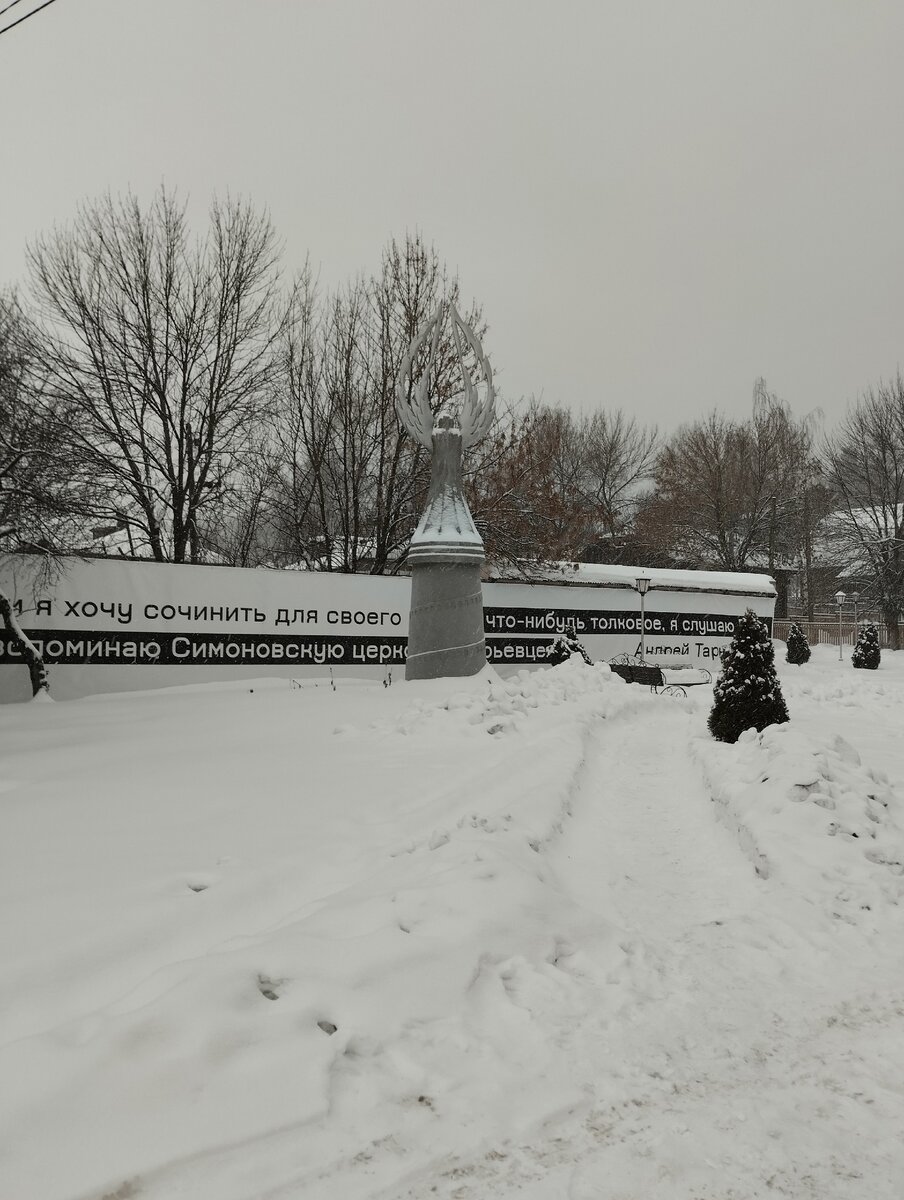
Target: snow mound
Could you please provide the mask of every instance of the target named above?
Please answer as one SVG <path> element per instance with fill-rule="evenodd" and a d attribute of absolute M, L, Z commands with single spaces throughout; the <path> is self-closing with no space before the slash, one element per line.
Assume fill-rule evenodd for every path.
<path fill-rule="evenodd" d="M 414 734 L 431 727 L 442 730 L 447 735 L 452 728 L 469 729 L 494 735 L 521 731 L 532 712 L 547 714 L 553 709 L 568 706 L 583 717 L 607 718 L 633 704 L 638 695 L 624 692 L 624 682 L 604 663 L 587 664 L 575 656 L 557 666 L 539 671 L 523 670 L 504 681 L 491 672 L 481 673 L 482 688 L 470 685 L 449 695 L 448 687 L 442 697 L 421 696 L 392 720 L 373 724 L 373 729 L 389 733 Z"/>
<path fill-rule="evenodd" d="M 571 802 L 585 759 L 587 741 L 599 721 L 627 717 L 657 700 L 645 689 L 628 686 L 602 662 L 589 666 L 575 656 L 562 664 L 539 672 L 524 670 L 504 681 L 488 670 L 450 693 L 447 686 L 433 695 L 431 686 L 394 717 L 372 723 L 366 731 L 346 725 L 334 732 L 357 747 L 369 736 L 391 753 L 395 745 L 408 761 L 480 763 L 465 779 L 448 774 L 438 782 L 421 815 L 434 811 L 438 822 L 431 831 L 424 825 L 416 837 L 392 849 L 393 856 L 425 847 L 434 851 L 467 830 L 519 837 L 536 853 L 559 834 L 571 811 Z M 487 751 L 488 736 L 497 747 Z"/>
<path fill-rule="evenodd" d="M 789 725 L 774 725 L 758 733 L 749 729 L 734 746 L 696 739 L 692 748 L 723 818 L 734 829 L 760 877 L 780 881 L 836 917 L 855 924 L 883 907 L 899 905 L 904 897 L 904 825 L 902 803 L 883 772 L 864 765 L 856 749 L 841 736 L 813 737 Z"/>
<path fill-rule="evenodd" d="M 848 708 L 860 709 L 899 700 L 901 693 L 900 686 L 895 683 L 887 683 L 874 677 L 856 678 L 860 673 L 850 669 L 850 675 L 854 678 L 834 679 L 827 681 L 819 679 L 813 682 L 808 682 L 787 674 L 782 678 L 782 689 L 790 699 L 799 697 L 825 704 L 830 704 Z"/>

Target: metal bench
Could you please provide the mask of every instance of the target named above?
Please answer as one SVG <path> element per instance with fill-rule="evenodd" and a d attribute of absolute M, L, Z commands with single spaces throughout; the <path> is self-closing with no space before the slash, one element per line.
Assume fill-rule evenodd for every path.
<path fill-rule="evenodd" d="M 628 656 L 621 656 L 609 663 L 610 669 L 627 682 L 649 687 L 654 694 L 673 697 L 686 697 L 688 687 L 712 684 L 712 674 L 705 668 L 682 667 L 678 668 L 664 668 L 628 659 Z"/>

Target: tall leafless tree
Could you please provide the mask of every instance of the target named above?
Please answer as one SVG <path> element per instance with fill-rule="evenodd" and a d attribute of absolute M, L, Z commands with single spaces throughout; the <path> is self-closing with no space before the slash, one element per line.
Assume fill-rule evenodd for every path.
<path fill-rule="evenodd" d="M 594 514 L 600 533 L 615 535 L 623 531 L 632 519 L 640 493 L 651 478 L 658 449 L 658 434 L 656 429 L 639 426 L 635 420 L 619 409 L 614 411 L 600 410 L 582 421 L 578 429 L 578 438 L 582 449 L 583 465 L 581 476 L 582 491 Z"/>
<path fill-rule="evenodd" d="M 395 393 L 402 361 L 412 338 L 442 300 L 458 303 L 459 288 L 435 253 L 419 236 L 409 236 L 403 243 L 391 242 L 384 253 L 381 273 L 376 279 L 361 278 L 322 298 L 307 274 L 297 289 L 284 348 L 282 405 L 277 427 L 282 468 L 273 508 L 273 522 L 281 548 L 279 558 L 298 558 L 325 569 L 382 573 L 399 567 L 417 519 L 419 501 L 427 487 L 429 465 L 425 452 L 402 432 L 395 410 Z M 432 390 L 440 403 L 456 388 L 456 361 L 451 338 L 444 337 L 439 347 Z M 479 309 L 472 307 L 466 318 L 482 332 Z"/>
<path fill-rule="evenodd" d="M 600 411 L 590 416 L 577 416 L 566 409 L 533 402 L 520 417 L 511 416 L 499 435 L 504 443 L 494 462 L 485 467 L 475 485 L 478 496 L 475 518 L 486 520 L 491 554 L 526 565 L 531 560 L 569 560 L 581 557 L 587 547 L 602 537 L 623 532 L 630 525 L 637 501 L 649 479 L 655 459 L 657 436 L 655 430 L 644 429 L 620 411 Z"/>
<path fill-rule="evenodd" d="M 202 555 L 200 529 L 207 512 L 221 501 L 242 461 L 251 434 L 269 410 L 275 366 L 274 349 L 282 329 L 276 239 L 268 217 L 239 201 L 213 202 L 206 237 L 195 241 L 189 231 L 184 204 L 163 187 L 147 209 L 133 195 L 117 200 L 109 195 L 81 207 L 73 224 L 37 240 L 28 250 L 32 286 L 45 320 L 39 345 L 50 394 L 77 412 L 72 424 L 73 464 L 100 486 L 97 517 L 127 524 L 139 547 L 157 560 L 198 561 Z"/>
<path fill-rule="evenodd" d="M 573 547 L 584 540 L 586 517 L 560 485 L 563 473 L 567 474 L 567 456 L 561 443 L 562 425 L 557 419 L 558 411 L 531 403 L 526 412 L 505 412 L 490 435 L 471 452 L 467 477 L 469 501 L 476 524 L 484 540 L 489 569 L 513 569 L 528 576 L 545 563 L 574 557 Z"/>
<path fill-rule="evenodd" d="M 893 649 L 900 649 L 900 624 L 904 603 L 904 380 L 899 373 L 894 379 L 867 390 L 824 447 L 824 477 L 835 498 L 835 506 L 826 526 L 829 542 L 848 573 L 867 579 L 870 599 L 880 607 Z"/>
<path fill-rule="evenodd" d="M 679 429 L 660 453 L 655 472 L 655 489 L 644 507 L 640 523 L 648 539 L 693 564 L 729 571 L 744 571 L 756 565 L 772 568 L 794 556 L 800 522 L 799 497 L 812 463 L 810 436 L 805 426 L 758 380 L 755 389 L 752 416 L 744 421 L 730 419 L 717 412 Z"/>
<path fill-rule="evenodd" d="M 49 397 L 34 359 L 34 334 L 14 295 L 0 296 L 0 553 L 26 549 L 33 553 L 31 577 L 39 582 L 54 571 L 54 552 L 72 536 L 72 526 L 86 510 L 86 499 L 71 475 L 71 462 L 66 445 L 71 414 Z M 22 629 L 9 596 L 0 589 L 0 620 L 8 636 L 20 643 L 29 670 L 34 695 L 49 691 L 48 675 L 40 653 Z"/>

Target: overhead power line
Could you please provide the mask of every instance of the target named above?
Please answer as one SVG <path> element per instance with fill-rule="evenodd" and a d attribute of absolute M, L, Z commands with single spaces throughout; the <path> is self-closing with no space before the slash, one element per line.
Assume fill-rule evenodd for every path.
<path fill-rule="evenodd" d="M 14 6 L 21 2 L 21 0 L 11 0 L 11 2 L 5 5 L 0 11 L 0 16 L 1 16 Z"/>
<path fill-rule="evenodd" d="M 4 34 L 51 4 L 56 0 L 43 0 L 45 2 L 6 26 L 0 29 L 0 35 Z M 0 10 L 0 15 L 7 11 L 21 0 L 11 0 L 11 3 L 7 4 L 6 7 Z"/>

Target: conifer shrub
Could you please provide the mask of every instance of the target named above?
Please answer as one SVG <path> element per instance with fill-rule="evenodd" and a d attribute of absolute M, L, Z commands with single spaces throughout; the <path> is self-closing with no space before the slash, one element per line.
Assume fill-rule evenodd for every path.
<path fill-rule="evenodd" d="M 802 665 L 810 659 L 811 651 L 807 637 L 797 622 L 791 624 L 786 641 L 786 661 L 793 665 Z"/>
<path fill-rule="evenodd" d="M 775 670 L 773 645 L 765 623 L 749 608 L 739 621 L 736 635 L 722 657 L 722 670 L 714 688 L 714 703 L 708 719 L 708 727 L 713 737 L 721 741 L 734 743 L 746 729 L 754 728 L 759 731 L 770 725 L 788 722 L 789 716 Z"/>
<path fill-rule="evenodd" d="M 852 663 L 855 668 L 862 669 L 877 669 L 880 663 L 881 655 L 879 644 L 878 629 L 874 624 L 867 624 L 860 629 L 857 642 L 852 655 Z"/>

